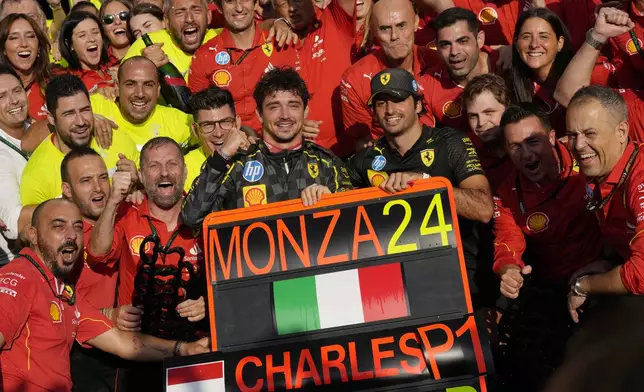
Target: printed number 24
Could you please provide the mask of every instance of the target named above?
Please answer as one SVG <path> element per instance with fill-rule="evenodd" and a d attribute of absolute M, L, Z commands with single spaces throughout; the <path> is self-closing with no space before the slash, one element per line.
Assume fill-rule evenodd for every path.
<path fill-rule="evenodd" d="M 441 196 L 438 192 L 433 197 L 423 219 L 420 229 L 420 235 L 440 234 L 442 246 L 445 246 L 449 244 L 447 233 L 452 231 L 452 224 L 445 224 L 445 219 Z M 417 243 L 398 244 L 398 241 L 408 225 L 411 219 L 412 209 L 410 205 L 406 200 L 399 199 L 390 201 L 386 203 L 383 209 L 383 215 L 388 216 L 391 208 L 395 205 L 403 206 L 405 214 L 401 223 L 394 233 L 388 245 L 387 254 L 393 254 L 418 250 Z M 439 225 L 428 227 L 429 221 L 435 209 L 436 211 Z"/>

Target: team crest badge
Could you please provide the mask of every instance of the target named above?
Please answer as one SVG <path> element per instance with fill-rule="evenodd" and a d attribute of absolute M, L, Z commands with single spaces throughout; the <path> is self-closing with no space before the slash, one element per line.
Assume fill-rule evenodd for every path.
<path fill-rule="evenodd" d="M 316 179 L 319 175 L 319 170 L 318 163 L 316 162 L 314 163 L 308 163 L 307 168 L 311 178 Z"/>
<path fill-rule="evenodd" d="M 433 163 L 434 162 L 435 154 L 433 149 L 425 149 L 420 152 L 421 159 L 423 163 L 426 167 L 430 167 Z"/>
<path fill-rule="evenodd" d="M 266 43 L 261 47 L 264 54 L 268 57 L 269 57 L 272 55 L 274 48 L 273 44 L 271 43 Z"/>
<path fill-rule="evenodd" d="M 528 217 L 526 221 L 526 225 L 531 232 L 538 233 L 544 231 L 548 228 L 549 220 L 548 216 L 541 212 L 537 212 L 532 214 Z"/>
<path fill-rule="evenodd" d="M 391 76 L 390 73 L 382 73 L 384 74 L 380 75 L 380 81 L 383 86 L 388 84 L 390 80 Z"/>
<path fill-rule="evenodd" d="M 388 177 L 387 173 L 378 171 L 368 170 L 367 169 L 367 173 L 369 181 L 372 186 L 377 187 L 379 186 L 388 179 Z"/>
<path fill-rule="evenodd" d="M 257 184 L 259 185 L 247 186 L 242 188 L 244 207 L 249 207 L 259 205 L 263 205 L 267 204 L 266 195 L 266 184 Z"/>

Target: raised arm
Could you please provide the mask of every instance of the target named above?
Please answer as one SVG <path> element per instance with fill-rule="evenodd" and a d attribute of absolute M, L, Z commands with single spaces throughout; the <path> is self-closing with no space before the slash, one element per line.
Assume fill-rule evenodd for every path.
<path fill-rule="evenodd" d="M 589 30 L 586 36 L 586 40 L 570 62 L 558 82 L 554 97 L 562 106 L 567 107 L 574 94 L 581 88 L 590 84 L 591 76 L 593 69 L 600 54 L 602 46 L 611 38 L 627 32 L 634 27 L 634 23 L 630 19 L 628 13 L 615 8 L 605 7 L 599 10 L 594 27 Z"/>

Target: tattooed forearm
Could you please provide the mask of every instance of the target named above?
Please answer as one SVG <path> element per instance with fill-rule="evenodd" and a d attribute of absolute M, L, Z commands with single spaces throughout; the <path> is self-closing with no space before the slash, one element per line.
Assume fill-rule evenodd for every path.
<path fill-rule="evenodd" d="M 172 347 L 164 347 L 167 345 L 165 341 L 149 336 L 145 335 L 134 335 L 132 338 L 134 352 L 140 353 L 142 351 L 144 352 L 140 354 L 142 354 L 147 356 L 151 354 L 154 356 L 156 355 L 151 352 L 155 351 L 162 354 L 164 358 L 172 355 Z M 160 344 L 154 344 L 156 339 Z M 148 344 L 146 344 L 146 340 L 148 340 Z"/>

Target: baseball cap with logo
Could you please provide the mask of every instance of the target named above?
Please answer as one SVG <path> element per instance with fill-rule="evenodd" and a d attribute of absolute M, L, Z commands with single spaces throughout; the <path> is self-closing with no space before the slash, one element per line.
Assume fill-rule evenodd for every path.
<path fill-rule="evenodd" d="M 411 96 L 415 98 L 420 98 L 421 96 L 418 89 L 418 85 L 412 74 L 405 70 L 400 68 L 390 68 L 382 71 L 375 75 L 371 80 L 371 95 L 367 103 L 369 106 L 373 105 L 373 101 L 376 96 L 381 94 L 386 95 L 404 100 Z"/>

